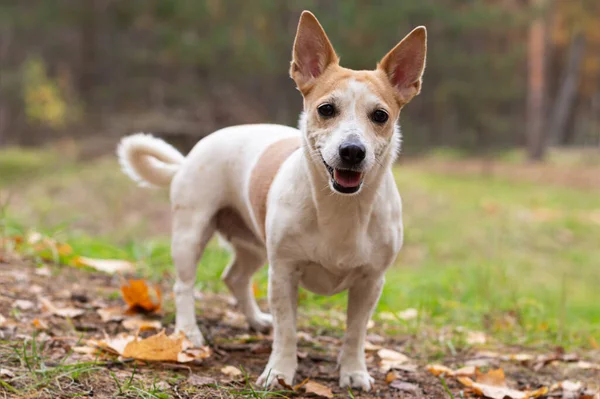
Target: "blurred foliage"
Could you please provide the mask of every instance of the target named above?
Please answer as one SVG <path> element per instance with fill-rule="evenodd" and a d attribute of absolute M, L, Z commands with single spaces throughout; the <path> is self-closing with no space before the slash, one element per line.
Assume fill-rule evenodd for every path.
<path fill-rule="evenodd" d="M 433 146 L 446 145 L 477 149 L 523 143 L 526 78 L 527 25 L 536 11 L 523 0 L 423 0 L 419 1 L 315 0 L 284 1 L 186 0 L 32 0 L 26 3 L 12 0 L 0 6 L 0 22 L 13 31 L 6 70 L 27 69 L 28 58 L 39 56 L 47 67 L 49 79 L 62 71 L 73 84 L 73 97 L 82 99 L 88 117 L 101 122 L 120 116 L 152 112 L 168 116 L 183 111 L 185 119 L 198 124 L 198 136 L 229 124 L 262 121 L 295 124 L 302 101 L 287 75 L 297 20 L 302 9 L 310 9 L 318 16 L 346 67 L 374 69 L 377 61 L 416 25 L 426 25 L 429 32 L 429 52 L 423 92 L 405 111 L 403 122 L 411 146 Z M 553 66 L 549 80 L 559 82 L 571 38 L 579 31 L 584 32 L 589 43 L 581 79 L 581 94 L 574 113 L 591 118 L 590 108 L 600 97 L 598 78 L 600 73 L 599 2 L 595 0 L 547 0 L 554 11 L 550 26 Z M 63 112 L 56 108 L 46 107 L 54 121 Z M 594 119 L 586 130 L 600 123 Z"/>

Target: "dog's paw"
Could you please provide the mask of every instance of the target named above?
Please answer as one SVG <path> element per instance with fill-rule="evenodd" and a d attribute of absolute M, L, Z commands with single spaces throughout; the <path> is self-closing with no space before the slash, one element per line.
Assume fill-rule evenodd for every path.
<path fill-rule="evenodd" d="M 196 325 L 190 325 L 192 326 L 178 327 L 177 326 L 176 331 L 181 332 L 191 341 L 194 347 L 201 347 L 205 345 L 205 340 L 198 326 Z"/>
<path fill-rule="evenodd" d="M 267 366 L 260 377 L 259 377 L 256 383 L 259 387 L 274 388 L 286 388 L 279 382 L 282 381 L 287 387 L 292 386 L 294 377 L 295 371 L 291 370 L 287 371 L 281 371 Z"/>
<path fill-rule="evenodd" d="M 374 383 L 374 379 L 371 377 L 367 371 L 344 371 L 342 370 L 340 378 L 340 387 L 344 388 L 346 387 L 357 388 L 362 390 L 366 392 L 370 391 Z"/>
<path fill-rule="evenodd" d="M 251 318 L 248 318 L 248 322 L 252 330 L 263 333 L 267 333 L 272 328 L 273 322 L 273 318 L 270 314 L 262 312 Z"/>

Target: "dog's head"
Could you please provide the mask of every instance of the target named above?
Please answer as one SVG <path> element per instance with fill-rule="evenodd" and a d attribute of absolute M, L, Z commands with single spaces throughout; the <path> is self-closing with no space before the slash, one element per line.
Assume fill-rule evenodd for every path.
<path fill-rule="evenodd" d="M 303 130 L 307 140 L 312 161 L 322 163 L 321 170 L 329 175 L 330 187 L 337 193 L 354 194 L 360 191 L 364 179 L 372 170 L 394 158 L 399 146 L 400 136 L 397 124 L 401 108 L 420 92 L 422 75 L 425 67 L 426 49 L 426 28 L 418 27 L 411 32 L 382 59 L 375 70 L 365 71 L 355 71 L 339 66 L 339 59 L 319 22 L 311 12 L 304 11 L 301 16 L 294 44 L 290 74 L 304 98 Z"/>

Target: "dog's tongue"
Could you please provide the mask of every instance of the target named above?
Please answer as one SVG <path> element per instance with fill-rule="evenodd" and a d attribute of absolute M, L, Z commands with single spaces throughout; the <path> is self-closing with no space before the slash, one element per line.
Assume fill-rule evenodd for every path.
<path fill-rule="evenodd" d="M 334 169 L 334 178 L 337 183 L 342 187 L 351 188 L 360 185 L 361 181 L 362 173 L 353 171 Z"/>

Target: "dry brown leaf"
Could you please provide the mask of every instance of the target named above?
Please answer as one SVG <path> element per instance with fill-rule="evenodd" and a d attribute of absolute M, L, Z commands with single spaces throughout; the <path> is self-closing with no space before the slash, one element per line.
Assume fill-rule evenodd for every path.
<path fill-rule="evenodd" d="M 121 334 L 113 338 L 107 338 L 104 340 L 89 340 L 88 344 L 118 355 L 128 358 L 150 361 L 163 361 L 183 363 L 206 358 L 210 356 L 210 350 L 208 347 L 198 348 L 192 348 L 193 344 L 181 333 L 177 333 L 167 337 L 164 330 L 159 333 L 144 339 L 138 337 L 125 334 Z"/>
<path fill-rule="evenodd" d="M 196 374 L 191 374 L 188 379 L 187 381 L 190 385 L 198 387 L 215 384 L 217 382 L 214 378 L 203 376 Z"/>
<path fill-rule="evenodd" d="M 48 328 L 48 327 L 47 323 L 43 320 L 37 319 L 37 318 L 32 321 L 32 323 L 33 325 L 36 330 L 47 330 Z"/>
<path fill-rule="evenodd" d="M 19 309 L 20 310 L 29 310 L 34 309 L 35 305 L 32 301 L 20 299 L 18 299 L 13 302 L 13 307 L 15 307 Z"/>
<path fill-rule="evenodd" d="M 231 377 L 238 377 L 242 375 L 242 371 L 237 368 L 233 366 L 229 365 L 228 365 L 224 367 L 219 371 L 224 374 Z"/>
<path fill-rule="evenodd" d="M 401 377 L 400 376 L 395 370 L 390 370 L 386 375 L 385 380 L 386 384 L 390 384 L 397 379 Z"/>
<path fill-rule="evenodd" d="M 93 356 L 98 354 L 100 350 L 96 347 L 84 346 L 77 346 L 72 348 L 72 351 L 76 353 L 88 355 Z"/>
<path fill-rule="evenodd" d="M 293 391 L 298 391 L 305 385 L 310 381 L 310 378 L 306 378 L 301 382 L 292 387 Z"/>
<path fill-rule="evenodd" d="M 0 368 L 0 377 L 14 378 L 15 376 L 15 374 L 10 370 L 2 368 Z"/>
<path fill-rule="evenodd" d="M 573 367 L 583 369 L 585 369 L 600 370 L 600 364 L 597 364 L 585 361 L 579 361 L 575 363 Z"/>
<path fill-rule="evenodd" d="M 378 350 L 377 354 L 381 360 L 380 364 L 382 372 L 386 372 L 395 367 L 409 362 L 410 360 L 407 356 L 399 352 L 392 350 L 386 348 Z"/>
<path fill-rule="evenodd" d="M 326 398 L 333 398 L 333 394 L 330 388 L 328 387 L 313 381 L 308 381 L 303 387 L 306 393 L 315 395 L 319 397 Z"/>
<path fill-rule="evenodd" d="M 2 327 L 7 323 L 7 319 L 1 314 L 0 315 L 0 327 Z"/>
<path fill-rule="evenodd" d="M 494 386 L 506 386 L 506 381 L 505 377 L 504 370 L 500 368 L 490 370 L 486 373 L 482 373 L 477 370 L 475 370 L 476 379 L 477 383 L 489 385 Z"/>
<path fill-rule="evenodd" d="M 152 294 L 145 280 L 136 280 L 130 279 L 126 285 L 121 286 L 121 290 L 123 298 L 129 307 L 129 311 L 156 312 L 161 309 L 161 292 L 158 286 L 153 287 L 153 292 Z"/>
<path fill-rule="evenodd" d="M 122 324 L 125 329 L 135 331 L 160 330 L 162 326 L 159 320 L 150 320 L 134 317 L 136 318 L 131 318 L 123 320 Z"/>
<path fill-rule="evenodd" d="M 437 364 L 431 364 L 433 365 L 428 365 L 424 368 L 428 371 L 435 376 L 445 375 L 448 376 L 453 376 L 455 372 L 451 369 L 443 365 Z"/>
<path fill-rule="evenodd" d="M 369 341 L 365 341 L 365 351 L 377 351 L 382 349 L 382 347 L 374 344 Z"/>
<path fill-rule="evenodd" d="M 414 393 L 419 391 L 420 389 L 418 385 L 406 382 L 399 380 L 394 380 L 390 385 L 390 387 L 394 388 L 400 391 L 407 392 L 412 392 Z"/>
<path fill-rule="evenodd" d="M 168 337 L 163 330 L 159 333 L 144 339 L 131 341 L 125 347 L 123 354 L 124 357 L 150 361 L 159 361 L 188 362 L 196 359 L 194 357 L 184 351 L 193 346 L 183 334 L 175 334 Z"/>
<path fill-rule="evenodd" d="M 467 333 L 466 340 L 467 344 L 472 345 L 481 345 L 486 343 L 487 341 L 487 336 L 484 332 L 478 331 L 468 331 Z"/>
<path fill-rule="evenodd" d="M 97 309 L 97 312 L 101 318 L 103 322 L 118 321 L 123 320 L 126 316 L 126 309 L 117 305 L 116 307 L 110 307 Z"/>
<path fill-rule="evenodd" d="M 135 265 L 131 262 L 125 260 L 113 259 L 98 259 L 78 256 L 74 261 L 76 266 L 85 266 L 90 267 L 96 270 L 104 272 L 110 274 L 131 272 L 135 270 Z"/>
<path fill-rule="evenodd" d="M 54 305 L 49 299 L 41 297 L 39 300 L 45 310 L 57 316 L 68 318 L 75 318 L 85 313 L 85 310 L 71 307 L 61 308 Z"/>
<path fill-rule="evenodd" d="M 506 361 L 510 361 L 525 362 L 530 361 L 536 359 L 535 355 L 523 353 L 513 354 L 500 354 L 496 352 L 488 351 L 482 351 L 477 353 L 477 358 L 495 358 Z"/>

